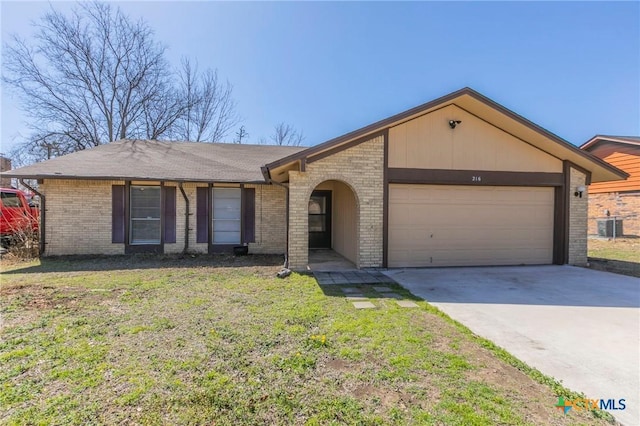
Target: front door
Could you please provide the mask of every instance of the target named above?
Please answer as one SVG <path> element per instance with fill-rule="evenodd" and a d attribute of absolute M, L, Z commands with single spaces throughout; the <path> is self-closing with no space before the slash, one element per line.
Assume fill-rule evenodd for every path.
<path fill-rule="evenodd" d="M 331 248 L 331 191 L 323 191 L 319 190 L 313 192 L 310 198 L 308 206 L 309 248 Z"/>

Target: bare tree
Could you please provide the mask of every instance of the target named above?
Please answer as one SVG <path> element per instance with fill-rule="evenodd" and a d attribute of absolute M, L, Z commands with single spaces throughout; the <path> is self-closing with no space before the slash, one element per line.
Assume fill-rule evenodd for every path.
<path fill-rule="evenodd" d="M 274 127 L 274 133 L 270 137 L 271 141 L 276 145 L 281 145 L 300 146 L 304 140 L 304 136 L 302 132 L 298 132 L 292 125 L 281 122 Z"/>
<path fill-rule="evenodd" d="M 179 137 L 185 140 L 196 141 L 208 141 L 215 142 L 220 141 L 228 134 L 229 130 L 239 122 L 235 109 L 235 103 L 232 98 L 232 87 L 229 82 L 221 83 L 218 78 L 217 70 L 208 69 L 201 74 L 198 70 L 197 64 L 193 67 L 188 59 L 183 59 L 180 77 L 184 102 L 187 110 L 178 123 Z"/>
<path fill-rule="evenodd" d="M 32 134 L 16 150 L 37 160 L 89 148 L 120 139 L 131 138 L 157 139 L 183 135 L 185 117 L 189 116 L 188 134 L 193 134 L 195 140 L 217 140 L 226 134 L 237 122 L 229 83 L 219 84 L 216 72 L 207 71 L 201 75 L 193 74 L 194 86 L 186 92 L 164 57 L 165 48 L 153 39 L 153 30 L 142 20 L 134 21 L 117 8 L 105 3 L 93 2 L 79 4 L 69 16 L 52 9 L 42 17 L 38 25 L 33 45 L 16 36 L 4 48 L 3 81 L 18 94 L 28 118 Z"/>
<path fill-rule="evenodd" d="M 27 165 L 37 161 L 53 158 L 59 156 L 73 152 L 74 145 L 70 140 L 63 141 L 64 138 L 56 135 L 33 133 L 27 143 L 23 143 L 19 144 L 9 153 L 14 167 L 19 167 Z"/>
<path fill-rule="evenodd" d="M 249 135 L 247 131 L 246 130 L 244 125 L 242 125 L 236 133 L 236 138 L 233 143 L 242 144 L 243 139 L 247 138 Z"/>

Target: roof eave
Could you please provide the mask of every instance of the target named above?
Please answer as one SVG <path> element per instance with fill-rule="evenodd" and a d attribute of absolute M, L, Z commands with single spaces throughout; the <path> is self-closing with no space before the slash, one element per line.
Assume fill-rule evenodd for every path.
<path fill-rule="evenodd" d="M 516 113 L 481 94 L 470 89 L 472 96 L 520 123 L 559 144 L 565 148 L 606 169 L 616 175 L 621 179 L 626 179 L 629 175 L 625 172 L 615 167 L 601 159 L 581 149 L 555 134 L 547 130 Z"/>
<path fill-rule="evenodd" d="M 586 150 L 592 148 L 597 144 L 601 142 L 611 142 L 635 146 L 640 146 L 640 142 L 635 142 L 623 139 L 623 138 L 609 136 L 603 135 L 596 135 L 590 139 L 579 147 L 582 150 Z"/>
<path fill-rule="evenodd" d="M 110 181 L 153 181 L 172 182 L 195 183 L 226 183 L 249 184 L 264 184 L 269 182 L 265 180 L 234 180 L 212 179 L 182 178 L 150 177 L 134 176 L 90 176 L 68 175 L 29 174 L 2 172 L 0 176 L 5 177 L 23 179 L 50 180 L 87 180 Z"/>

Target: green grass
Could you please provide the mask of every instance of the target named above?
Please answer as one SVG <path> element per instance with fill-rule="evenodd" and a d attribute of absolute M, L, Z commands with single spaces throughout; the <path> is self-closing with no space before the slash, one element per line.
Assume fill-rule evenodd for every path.
<path fill-rule="evenodd" d="M 279 259 L 255 257 L 242 260 L 202 258 L 128 258 L 57 260 L 3 266 L 0 306 L 3 322 L 0 340 L 0 423 L 7 424 L 284 424 L 360 424 L 364 425 L 445 424 L 449 425 L 602 424 L 606 421 L 588 413 L 575 412 L 565 416 L 553 407 L 558 395 L 577 397 L 555 381 L 540 374 L 420 300 L 418 309 L 399 308 L 394 301 L 375 298 L 375 292 L 366 289 L 378 309 L 357 311 L 344 298 L 338 286 L 321 288 L 311 276 L 295 274 L 283 281 L 274 277 Z M 394 291 L 409 298 L 413 296 L 393 284 Z"/>
<path fill-rule="evenodd" d="M 606 239 L 594 239 L 588 239 L 588 256 L 592 257 L 640 263 L 640 238 L 632 239 L 628 238 Z"/>

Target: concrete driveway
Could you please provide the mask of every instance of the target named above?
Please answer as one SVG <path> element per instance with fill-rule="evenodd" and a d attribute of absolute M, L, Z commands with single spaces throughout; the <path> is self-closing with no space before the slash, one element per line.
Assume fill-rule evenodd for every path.
<path fill-rule="evenodd" d="M 566 387 L 584 393 L 589 399 L 626 399 L 626 409 L 609 411 L 624 425 L 640 425 L 640 279 L 576 267 L 555 266 L 401 269 L 390 270 L 385 273 L 414 294 L 426 300 L 469 328 L 475 333 L 492 341 L 531 366 L 563 382 Z"/>

